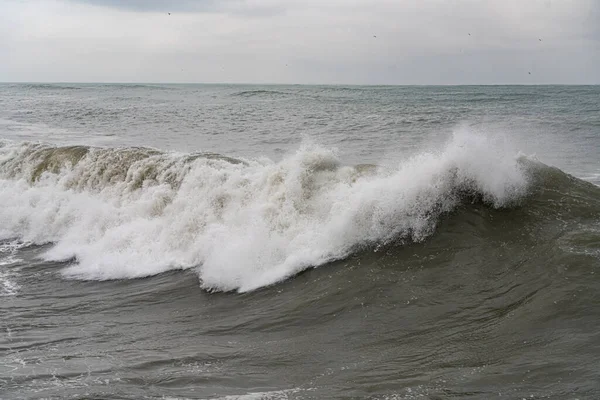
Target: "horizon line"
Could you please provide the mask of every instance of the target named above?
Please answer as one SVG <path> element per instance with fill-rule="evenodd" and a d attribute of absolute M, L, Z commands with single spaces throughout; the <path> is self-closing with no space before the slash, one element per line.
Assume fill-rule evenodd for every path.
<path fill-rule="evenodd" d="M 600 83 L 469 83 L 431 84 L 415 83 L 409 84 L 389 83 L 385 84 L 365 83 L 264 83 L 236 82 L 158 82 L 146 81 L 148 82 L 136 81 L 71 81 L 0 81 L 0 84 L 47 84 L 51 85 L 74 84 L 117 85 L 212 85 L 267 86 L 360 86 L 383 87 L 421 87 L 444 86 L 448 87 L 465 86 L 598 86 Z"/>

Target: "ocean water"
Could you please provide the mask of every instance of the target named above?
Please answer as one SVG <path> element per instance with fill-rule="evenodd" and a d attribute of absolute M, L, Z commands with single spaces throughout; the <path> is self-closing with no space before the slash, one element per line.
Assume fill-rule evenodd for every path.
<path fill-rule="evenodd" d="M 600 86 L 514 86 L 414 87 L 72 84 L 1 84 L 0 89 L 0 399 L 600 399 Z"/>

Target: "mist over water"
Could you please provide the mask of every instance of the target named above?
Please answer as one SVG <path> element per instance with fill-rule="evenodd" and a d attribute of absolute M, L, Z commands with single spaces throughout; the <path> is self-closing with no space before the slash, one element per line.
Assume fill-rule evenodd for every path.
<path fill-rule="evenodd" d="M 598 370 L 597 270 L 600 265 L 600 189 L 598 87 L 364 87 L 125 85 L 2 85 L 0 95 L 0 295 L 3 302 L 0 379 L 0 397 L 17 398 L 477 398 L 595 398 L 600 393 L 594 371 Z"/>

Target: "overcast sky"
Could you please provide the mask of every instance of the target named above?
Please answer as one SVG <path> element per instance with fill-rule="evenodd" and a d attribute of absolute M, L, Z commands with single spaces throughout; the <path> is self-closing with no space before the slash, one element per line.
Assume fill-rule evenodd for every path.
<path fill-rule="evenodd" d="M 600 0 L 176 0 L 0 0 L 0 81 L 71 82 L 166 82 L 404 84 L 428 84 L 581 83 L 600 84 Z"/>

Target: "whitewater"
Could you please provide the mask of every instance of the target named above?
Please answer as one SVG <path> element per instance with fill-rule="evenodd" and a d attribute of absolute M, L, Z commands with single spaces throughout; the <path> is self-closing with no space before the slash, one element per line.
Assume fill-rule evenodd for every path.
<path fill-rule="evenodd" d="M 279 162 L 263 159 L 236 159 L 212 155 L 167 153 L 143 148 L 106 149 L 81 147 L 63 148 L 31 143 L 19 144 L 5 143 L 0 150 L 0 195 L 2 228 L 0 239 L 17 239 L 37 244 L 53 243 L 43 258 L 50 261 L 74 261 L 62 271 L 64 277 L 95 280 L 141 278 L 174 269 L 195 269 L 204 289 L 220 291 L 248 291 L 283 280 L 305 269 L 343 258 L 360 248 L 383 245 L 393 240 L 421 241 L 434 232 L 439 218 L 454 209 L 468 196 L 477 196 L 494 207 L 513 205 L 527 193 L 527 172 L 519 155 L 502 148 L 496 141 L 481 135 L 458 133 L 440 151 L 422 153 L 402 161 L 394 168 L 371 166 L 344 166 L 334 150 L 307 143 Z"/>

